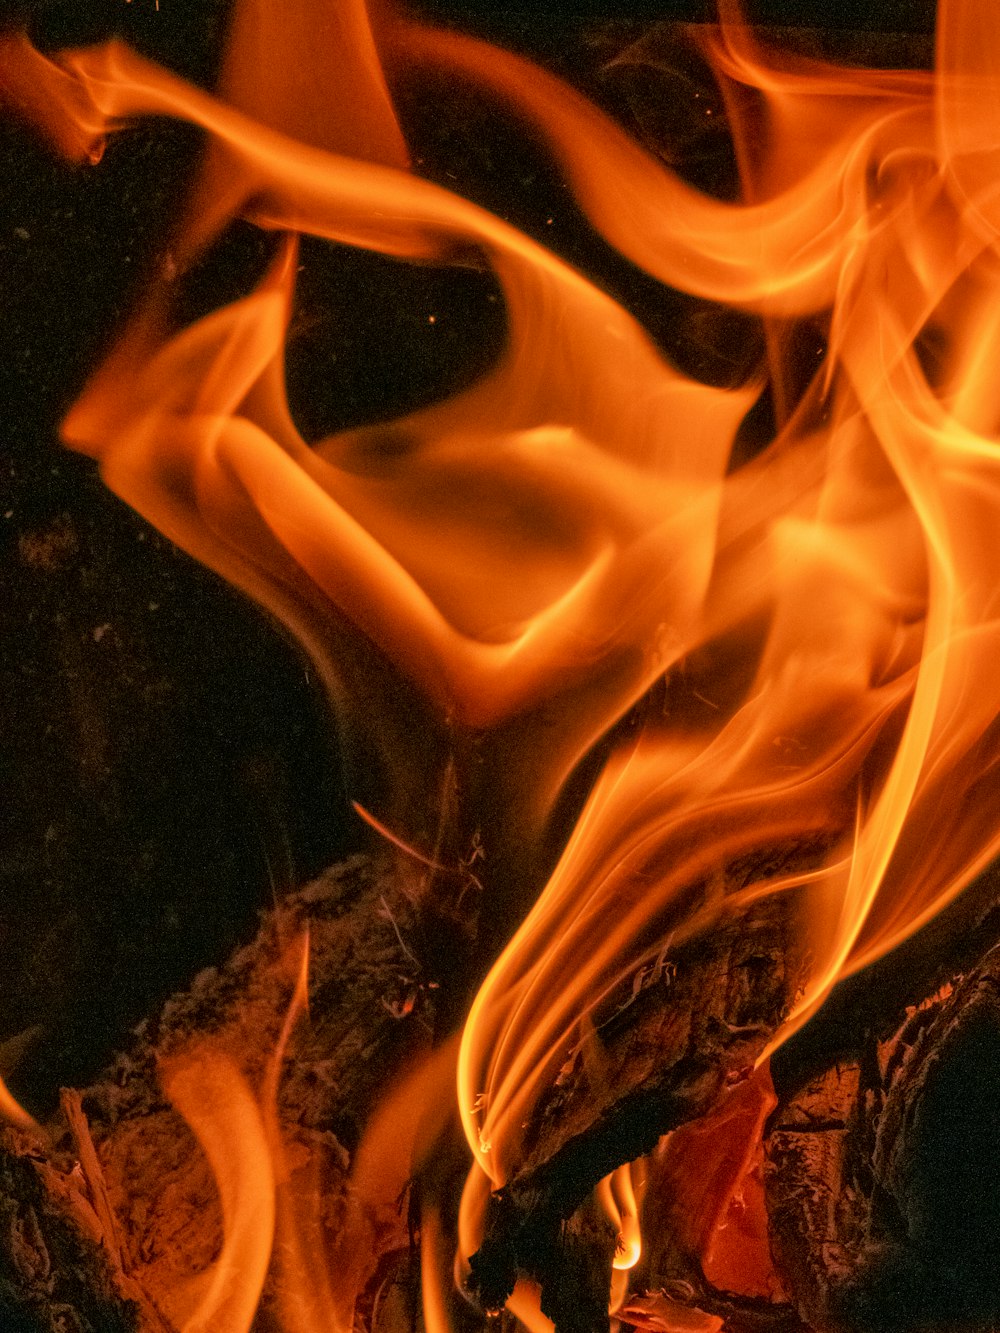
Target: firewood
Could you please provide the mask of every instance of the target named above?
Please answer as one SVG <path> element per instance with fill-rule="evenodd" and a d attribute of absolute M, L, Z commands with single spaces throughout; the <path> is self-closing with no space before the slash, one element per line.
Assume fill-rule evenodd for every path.
<path fill-rule="evenodd" d="M 296 1030 L 282 1082 L 281 1120 L 297 1164 L 320 1164 L 324 1185 L 318 1241 L 337 1264 L 354 1264 L 353 1279 L 380 1331 L 393 1333 L 414 1299 L 407 1210 L 402 1203 L 378 1209 L 353 1195 L 348 1171 L 367 1116 L 399 1068 L 433 1048 L 438 989 L 421 955 L 416 871 L 404 863 L 360 859 L 321 878 L 266 916 L 259 936 L 224 966 L 197 977 L 83 1095 L 67 1094 L 48 1145 L 8 1130 L 0 1154 L 0 1314 L 5 1329 L 42 1333 L 68 1328 L 99 1333 L 163 1333 L 176 1325 L 177 1290 L 212 1264 L 221 1238 L 214 1184 L 205 1160 L 161 1089 L 157 1066 L 196 1039 L 232 1053 L 253 1083 L 274 1047 L 291 994 L 289 948 L 307 923 L 312 944 L 311 1017 Z M 787 1291 L 773 1299 L 750 1299 L 712 1288 L 692 1251 L 670 1234 L 669 1209 L 647 1208 L 646 1249 L 625 1317 L 646 1328 L 726 1326 L 732 1333 L 988 1328 L 997 1315 L 992 1263 L 998 1197 L 994 1147 L 999 1118 L 991 1080 L 1000 1048 L 1000 945 L 898 1020 L 886 1014 L 880 1037 L 858 1033 L 856 1057 L 835 1060 L 784 1098 L 770 1123 L 765 1143 L 767 1202 L 774 1258 Z M 605 1327 L 615 1233 L 587 1196 L 599 1176 L 653 1148 L 662 1134 L 705 1115 L 741 1089 L 801 980 L 790 897 L 765 900 L 673 953 L 668 966 L 591 1036 L 601 1049 L 554 1085 L 542 1106 L 522 1169 L 491 1205 L 484 1243 L 472 1267 L 481 1304 L 498 1308 L 513 1275 L 541 1283 L 543 1308 L 562 1331 L 585 1333 Z"/>
<path fill-rule="evenodd" d="M 472 1288 L 485 1308 L 500 1308 L 519 1275 L 533 1278 L 542 1285 L 542 1305 L 562 1330 L 578 1326 L 551 1294 L 564 1287 L 568 1254 L 558 1241 L 568 1221 L 599 1180 L 617 1167 L 650 1152 L 663 1134 L 710 1111 L 728 1086 L 748 1076 L 787 1012 L 807 973 L 795 943 L 793 905 L 787 897 L 776 897 L 719 920 L 713 929 L 672 953 L 657 985 L 642 989 L 612 1020 L 595 1032 L 599 1060 L 583 1061 L 552 1090 L 539 1109 L 524 1162 L 491 1204 L 482 1246 L 472 1263 Z M 604 1246 L 594 1241 L 591 1266 L 607 1293 Z M 606 1304 L 602 1318 L 587 1325 L 595 1330 L 608 1324 Z M 591 1077 L 597 1063 L 601 1077 Z"/>
<path fill-rule="evenodd" d="M 8 1128 L 0 1137 L 0 1324 L 7 1333 L 140 1333 L 170 1333 L 141 1288 L 125 1271 L 91 1196 L 88 1180 L 78 1166 L 52 1161 L 46 1145 L 30 1134 Z"/>
<path fill-rule="evenodd" d="M 767 1140 L 767 1191 L 775 1248 L 804 1318 L 814 1327 L 864 1333 L 894 1329 L 906 1333 L 984 1330 L 995 1327 L 1000 1313 L 995 1257 L 1000 1225 L 1000 1172 L 996 1149 L 1000 1128 L 996 1075 L 1000 1053 L 1000 946 L 993 946 L 977 964 L 910 1009 L 892 1034 L 881 1040 L 872 1035 L 857 1061 L 837 1066 L 805 1087 L 783 1107 Z"/>
<path fill-rule="evenodd" d="M 360 857 L 332 870 L 267 913 L 258 936 L 222 967 L 205 971 L 140 1029 L 133 1047 L 115 1059 L 105 1076 L 81 1094 L 66 1093 L 48 1146 L 8 1131 L 0 1158 L 0 1310 L 3 1328 L 31 1333 L 163 1333 L 177 1326 L 185 1289 L 210 1268 L 221 1243 L 221 1218 L 213 1175 L 189 1128 L 167 1101 L 159 1069 L 195 1044 L 229 1056 L 254 1087 L 277 1043 L 292 992 L 294 944 L 308 928 L 310 947 L 310 1011 L 292 1033 L 280 1086 L 279 1111 L 293 1183 L 319 1173 L 323 1190 L 314 1243 L 325 1246 L 332 1262 L 362 1292 L 385 1254 L 410 1248 L 406 1208 L 394 1198 L 384 1208 L 354 1196 L 347 1173 L 366 1120 L 390 1082 L 432 1046 L 437 984 L 420 957 L 416 875 L 405 861 Z"/>

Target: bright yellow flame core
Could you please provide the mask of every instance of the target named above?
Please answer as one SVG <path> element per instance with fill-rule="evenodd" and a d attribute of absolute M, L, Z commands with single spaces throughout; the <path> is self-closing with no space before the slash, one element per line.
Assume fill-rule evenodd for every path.
<path fill-rule="evenodd" d="M 174 243 L 175 264 L 184 268 L 238 215 L 287 235 L 278 259 L 256 292 L 179 331 L 171 324 L 172 275 L 152 283 L 131 323 L 64 423 L 67 443 L 98 458 L 107 483 L 187 550 L 258 599 L 300 636 L 349 721 L 361 684 L 334 649 L 346 617 L 451 725 L 538 751 L 514 768 L 530 842 L 578 759 L 661 680 L 667 704 L 610 757 L 553 876 L 480 992 L 465 1030 L 458 1070 L 459 1107 L 478 1170 L 498 1186 L 519 1161 L 524 1126 L 600 1001 L 678 942 L 767 892 L 791 895 L 813 976 L 783 1035 L 807 1017 L 837 979 L 884 953 L 939 911 L 998 851 L 994 770 L 1000 750 L 1000 379 L 993 371 L 1000 327 L 1000 15 L 989 0 L 940 0 L 936 74 L 852 70 L 761 51 L 737 22 L 699 38 L 729 101 L 744 181 L 742 203 L 702 196 L 566 85 L 524 61 L 458 36 L 402 24 L 383 35 L 400 61 L 443 68 L 510 104 L 544 136 L 594 227 L 635 264 L 673 287 L 762 317 L 768 356 L 758 381 L 731 392 L 698 383 L 671 367 L 631 315 L 541 245 L 479 208 L 411 173 L 361 0 L 323 8 L 249 1 L 241 7 L 218 96 L 202 93 L 116 44 L 47 60 L 16 38 L 0 49 L 2 95 L 70 157 L 97 162 L 103 135 L 135 116 L 177 116 L 203 127 L 211 145 Z M 392 425 L 361 429 L 306 447 L 285 402 L 282 361 L 295 277 L 295 232 L 443 265 L 476 248 L 503 286 L 510 336 L 500 364 L 470 390 Z M 273 1129 L 222 1065 L 214 1104 L 176 1073 L 172 1091 L 207 1141 L 218 1118 L 235 1115 L 250 1138 L 266 1142 Z M 729 469 L 735 434 L 767 378 L 780 422 L 776 438 L 749 463 Z M 766 847 L 812 845 L 810 864 L 731 892 L 724 869 Z M 790 394 L 789 328 L 810 320 L 819 337 L 816 374 Z M 220 1159 L 223 1197 L 268 1194 L 265 1177 L 231 1186 Z M 241 1236 L 232 1235 L 256 1276 L 264 1247 Z M 296 91 L 349 85 L 349 103 Z M 478 1175 L 465 1212 L 481 1213 Z M 331 25 L 329 42 L 311 40 L 318 21 Z"/>

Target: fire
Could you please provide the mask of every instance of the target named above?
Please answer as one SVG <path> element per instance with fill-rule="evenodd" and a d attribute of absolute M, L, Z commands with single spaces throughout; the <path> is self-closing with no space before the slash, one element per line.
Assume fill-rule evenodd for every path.
<path fill-rule="evenodd" d="M 182 547 L 249 594 L 292 631 L 319 669 L 356 756 L 376 751 L 389 780 L 369 821 L 407 848 L 416 805 L 437 778 L 421 757 L 447 748 L 470 795 L 472 824 L 503 805 L 486 843 L 509 867 L 532 867 L 569 777 L 601 741 L 608 757 L 556 867 L 474 999 L 457 1052 L 457 1109 L 474 1162 L 459 1217 L 459 1278 L 477 1246 L 487 1197 L 517 1170 L 534 1112 L 568 1060 L 592 1059 L 609 1004 L 669 966 L 669 952 L 772 894 L 790 901 L 810 976 L 771 1049 L 810 1017 L 836 982 L 889 951 L 938 912 L 996 855 L 1000 623 L 1000 396 L 991 362 L 997 336 L 1000 30 L 986 0 L 940 0 L 935 74 L 841 68 L 760 47 L 729 3 L 721 25 L 691 34 L 720 83 L 740 169 L 742 198 L 728 203 L 698 192 L 571 87 L 527 61 L 468 38 L 397 18 L 374 32 L 361 0 L 311 6 L 240 0 L 216 93 L 204 93 L 117 43 L 44 57 L 21 38 L 6 38 L 0 56 L 0 96 L 66 156 L 98 167 L 105 137 L 141 116 L 173 116 L 203 128 L 209 146 L 175 232 L 170 268 L 157 276 L 63 425 L 66 444 L 95 458 L 108 485 Z M 428 408 L 306 444 L 288 409 L 283 366 L 301 235 L 444 267 L 476 261 L 499 281 L 509 321 L 504 355 L 474 386 Z M 759 319 L 766 356 L 749 383 L 722 389 L 682 374 L 624 308 L 539 241 L 411 170 L 385 67 L 443 71 L 501 103 L 544 141 L 594 229 L 635 265 L 668 286 Z M 206 1049 L 165 1072 L 165 1090 L 197 1134 L 218 1180 L 225 1227 L 223 1253 L 183 1328 L 249 1329 L 275 1249 L 293 1297 L 282 1312 L 286 1333 L 350 1326 L 356 1292 L 333 1271 L 317 1279 L 285 1184 L 274 1079 L 256 1093 L 236 1066 Z M 238 217 L 278 235 L 273 261 L 255 290 L 185 327 L 175 317 L 177 280 Z M 707 1272 L 740 1267 L 718 1226 L 750 1197 L 753 1150 L 765 1117 L 760 1100 L 738 1120 L 725 1194 L 700 1242 Z M 430 1153 L 449 1126 L 432 1112 L 456 1054 L 450 1049 L 406 1086 L 432 1126 L 391 1160 L 363 1149 L 360 1172 L 378 1192 L 405 1181 L 409 1152 Z M 434 1333 L 447 1328 L 453 1235 L 433 1199 L 422 1210 L 424 1316 Z M 625 1164 L 598 1191 L 621 1238 L 621 1274 L 640 1259 L 640 1205 Z M 748 461 L 734 453 L 741 422 L 769 392 L 777 428 Z M 509 1307 L 532 1330 L 547 1327 L 535 1290 L 521 1281 Z M 807 321 L 815 334 L 815 365 L 804 375 L 791 342 Z M 430 745 L 398 701 L 400 678 L 424 710 Z M 764 850 L 786 848 L 784 864 L 735 876 Z M 399 1112 L 386 1111 L 372 1141 L 388 1143 Z M 0 1083 L 0 1110 L 30 1123 Z"/>

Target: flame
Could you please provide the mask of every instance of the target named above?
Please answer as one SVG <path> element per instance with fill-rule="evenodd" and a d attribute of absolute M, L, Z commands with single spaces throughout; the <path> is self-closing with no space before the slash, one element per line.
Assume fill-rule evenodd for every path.
<path fill-rule="evenodd" d="M 766 634 L 749 689 L 734 700 L 724 676 L 707 685 L 716 725 L 652 722 L 609 762 L 547 888 L 476 998 L 460 1058 L 460 1103 L 478 1093 L 478 1113 L 465 1119 L 470 1146 L 497 1186 L 509 1175 L 532 1104 L 576 1043 L 582 1018 L 655 957 L 644 940 L 681 942 L 764 893 L 793 893 L 815 965 L 810 983 L 781 1037 L 806 1020 L 837 979 L 881 956 L 935 914 L 996 854 L 998 840 L 990 793 L 998 702 L 986 662 L 997 646 L 995 549 L 987 536 L 996 513 L 998 454 L 988 434 L 998 424 L 991 379 L 979 367 L 991 337 L 993 239 L 968 230 L 970 206 L 993 186 L 962 169 L 962 198 L 952 189 L 953 152 L 935 126 L 954 117 L 954 78 L 842 70 L 755 51 L 743 28 L 731 25 L 705 43 L 721 77 L 752 86 L 766 105 L 765 135 L 746 190 L 755 203 L 726 205 L 697 196 L 570 90 L 520 60 L 458 36 L 405 29 L 404 47 L 473 79 L 509 101 L 548 138 L 597 228 L 647 271 L 688 291 L 776 317 L 830 312 L 824 362 L 769 448 L 728 479 L 720 508 L 715 578 L 703 608 L 702 653 L 766 615 Z M 827 847 L 820 863 L 731 892 L 718 882 L 718 869 L 755 850 L 812 837 Z M 920 335 L 937 320 L 948 352 L 939 385 L 931 383 L 921 360 Z M 960 7 L 944 5 L 939 48 L 946 53 L 965 22 Z M 676 678 L 682 710 L 706 690 Z M 801 148 L 802 117 L 808 116 L 808 152 Z"/>
<path fill-rule="evenodd" d="M 107 484 L 185 549 L 255 598 L 300 639 L 336 703 L 346 735 L 383 755 L 385 829 L 404 829 L 428 783 L 422 734 L 407 710 L 419 698 L 429 726 L 464 738 L 469 782 L 479 754 L 493 755 L 477 813 L 510 807 L 493 834 L 513 857 L 538 844 L 570 773 L 603 737 L 610 753 L 554 872 L 475 997 L 457 1059 L 458 1105 L 474 1164 L 461 1209 L 459 1270 L 474 1244 L 487 1194 L 516 1170 L 533 1111 L 567 1059 L 586 1054 L 606 1005 L 669 964 L 668 951 L 770 895 L 788 901 L 811 975 L 773 1046 L 807 1020 L 838 980 L 884 954 L 939 912 L 1000 850 L 994 776 L 1000 749 L 1000 545 L 1000 395 L 991 357 L 1000 333 L 999 26 L 986 0 L 940 0 L 935 73 L 843 69 L 763 48 L 728 3 L 723 23 L 696 36 L 724 96 L 741 176 L 741 199 L 728 203 L 696 191 L 573 89 L 527 61 L 468 38 L 399 19 L 374 29 L 360 0 L 311 7 L 241 3 L 216 93 L 196 89 L 116 43 L 45 58 L 18 36 L 0 44 L 0 96 L 69 158 L 97 163 L 105 137 L 136 117 L 169 115 L 202 127 L 210 144 L 175 232 L 171 270 L 154 276 L 134 315 L 64 422 L 65 442 L 97 459 Z M 301 235 L 446 267 L 476 260 L 494 273 L 507 307 L 507 346 L 494 369 L 446 402 L 307 445 L 291 418 L 282 371 Z M 751 382 L 725 390 L 683 375 L 618 303 L 545 247 L 485 210 L 412 173 L 381 65 L 381 49 L 409 68 L 435 67 L 501 101 L 543 138 L 595 230 L 635 265 L 668 286 L 759 319 L 766 355 Z M 167 1072 L 168 1092 L 204 1143 L 220 1182 L 227 1240 L 208 1293 L 186 1327 L 246 1328 L 260 1293 L 277 1222 L 297 1289 L 313 1281 L 296 1218 L 284 1210 L 274 1074 L 258 1101 L 235 1067 L 209 1054 Z M 177 326 L 176 282 L 238 216 L 278 235 L 270 269 L 253 291 L 186 327 Z M 444 1221 L 431 1206 L 422 1217 L 427 1327 L 447 1327 Z M 355 1293 L 321 1285 L 317 1301 L 284 1316 L 295 1332 L 349 1319 Z M 746 462 L 736 435 L 767 384 L 776 421 L 774 437 Z M 601 1190 L 638 1258 L 635 1209 L 618 1174 Z M 816 366 L 804 374 L 793 333 L 812 329 Z M 510 1307 L 530 1327 L 543 1327 L 530 1292 Z M 776 870 L 761 853 L 790 849 Z"/>
<path fill-rule="evenodd" d="M 258 1105 L 243 1074 L 231 1058 L 206 1046 L 165 1066 L 160 1076 L 167 1096 L 192 1129 L 208 1159 L 219 1190 L 223 1216 L 224 1242 L 207 1290 L 182 1326 L 182 1333 L 248 1333 L 258 1305 L 270 1259 L 275 1217 L 274 1176 L 264 1123 Z"/>
<path fill-rule="evenodd" d="M 538 826 L 580 756 L 684 650 L 694 631 L 712 562 L 713 535 L 729 443 L 758 388 L 724 391 L 691 381 L 670 368 L 632 317 L 553 255 L 496 218 L 424 180 L 289 139 L 114 45 L 65 55 L 59 65 L 31 57 L 40 120 L 61 145 L 102 135 L 124 119 L 145 113 L 183 116 L 208 131 L 217 150 L 210 156 L 175 244 L 176 265 L 188 264 L 239 210 L 264 227 L 291 229 L 404 257 L 444 260 L 459 246 L 481 249 L 504 289 L 511 331 L 506 355 L 493 374 L 456 399 L 397 422 L 392 437 L 407 444 L 390 467 L 383 463 L 385 427 L 355 430 L 307 449 L 289 417 L 280 367 L 295 271 L 294 243 L 287 241 L 257 292 L 179 332 L 170 332 L 171 278 L 154 282 L 129 327 L 64 423 L 66 441 L 98 458 L 107 483 L 181 545 L 261 601 L 297 634 L 351 723 L 347 693 L 371 693 L 370 676 L 344 679 L 341 620 L 345 615 L 450 718 L 472 728 L 493 728 L 564 698 L 544 751 L 518 760 L 530 772 L 507 783 L 524 808 L 525 833 Z M 55 100 L 70 123 L 51 130 Z M 405 725 L 391 736 L 406 751 Z M 220 188 L 220 156 L 231 174 Z M 59 95 L 68 77 L 74 98 Z"/>
<path fill-rule="evenodd" d="M 554 1326 L 551 1320 L 540 1311 L 541 1293 L 536 1284 L 521 1279 L 516 1285 L 514 1293 L 507 1302 L 507 1308 L 529 1333 L 554 1333 Z"/>
<path fill-rule="evenodd" d="M 372 1271 L 372 1257 L 364 1250 L 366 1211 L 394 1211 L 414 1169 L 451 1112 L 444 1092 L 453 1084 L 456 1042 L 448 1043 L 398 1081 L 366 1130 L 352 1163 L 345 1229 L 331 1247 L 324 1215 L 323 1185 L 314 1161 L 300 1164 L 301 1150 L 291 1152 L 279 1113 L 279 1080 L 295 1025 L 308 1011 L 309 936 L 305 933 L 286 948 L 277 966 L 295 979 L 280 1033 L 255 1090 L 253 1077 L 231 1055 L 204 1039 L 164 1062 L 161 1075 L 167 1097 L 189 1125 L 208 1158 L 222 1204 L 223 1242 L 219 1258 L 206 1277 L 192 1281 L 180 1333 L 197 1333 L 210 1327 L 228 1333 L 249 1333 L 267 1279 L 281 1333 L 335 1333 L 353 1328 L 355 1303 Z M 183 1311 L 185 1298 L 182 1292 L 177 1307 Z"/>
<path fill-rule="evenodd" d="M 609 1306 L 610 1314 L 618 1313 L 628 1297 L 630 1272 L 638 1263 L 642 1253 L 642 1232 L 640 1222 L 640 1207 L 645 1185 L 644 1163 L 624 1163 L 598 1184 L 594 1197 L 617 1232 L 617 1242 L 612 1261 L 613 1270 Z M 639 1183 L 638 1196 L 635 1186 L 637 1179 Z"/>
<path fill-rule="evenodd" d="M 9 1123 L 23 1130 L 38 1134 L 44 1133 L 35 1119 L 22 1106 L 10 1091 L 2 1078 L 0 1078 L 0 1116 Z"/>
<path fill-rule="evenodd" d="M 598 1197 L 609 1219 L 618 1231 L 619 1241 L 613 1261 L 614 1269 L 629 1270 L 637 1264 L 642 1250 L 639 1220 L 639 1209 L 633 1184 L 633 1165 L 626 1163 L 599 1183 L 597 1189 Z"/>
<path fill-rule="evenodd" d="M 295 1024 L 308 1009 L 309 939 L 305 933 L 299 945 L 300 959 L 293 992 L 277 1043 L 267 1065 L 258 1097 L 275 1181 L 273 1274 L 282 1329 L 287 1333 L 346 1333 L 351 1327 L 353 1311 L 336 1298 L 323 1257 L 319 1183 L 311 1174 L 305 1191 L 294 1189 L 279 1116 L 278 1097 L 281 1069 Z"/>

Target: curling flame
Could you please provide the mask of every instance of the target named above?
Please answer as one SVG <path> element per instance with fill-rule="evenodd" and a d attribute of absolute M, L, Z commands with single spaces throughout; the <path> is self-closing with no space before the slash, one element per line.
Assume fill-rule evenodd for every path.
<path fill-rule="evenodd" d="M 253 1321 L 270 1260 L 275 1215 L 274 1178 L 265 1129 L 259 1108 L 241 1071 L 230 1058 L 207 1047 L 164 1067 L 161 1075 L 166 1095 L 195 1133 L 209 1161 L 219 1189 L 223 1215 L 224 1243 L 206 1292 L 183 1326 L 182 1333 L 247 1333 Z"/>
<path fill-rule="evenodd" d="M 320 1193 L 317 1182 L 303 1193 L 294 1191 L 279 1118 L 278 1093 L 281 1072 L 291 1034 L 299 1018 L 308 1011 L 309 935 L 303 935 L 300 946 L 300 959 L 293 993 L 277 1043 L 266 1068 L 259 1100 L 275 1182 L 274 1278 L 282 1329 L 287 1333 L 345 1333 L 350 1327 L 353 1310 L 346 1310 L 336 1298 L 322 1255 L 314 1252 L 323 1231 L 319 1221 Z"/>
<path fill-rule="evenodd" d="M 803 939 L 815 959 L 810 984 L 782 1036 L 806 1019 L 837 979 L 879 957 L 934 915 L 994 856 L 1000 843 L 992 793 L 1000 696 L 987 663 L 1000 646 L 995 527 L 1000 501 L 999 404 L 983 353 L 995 340 L 996 229 L 983 229 L 995 179 L 969 96 L 967 31 L 982 50 L 983 6 L 943 4 L 940 15 L 940 75 L 871 74 L 757 52 L 738 24 L 704 42 L 722 80 L 753 87 L 766 111 L 755 160 L 745 168 L 747 205 L 724 205 L 700 197 L 641 152 L 574 93 L 515 59 L 459 37 L 407 31 L 405 41 L 421 57 L 459 70 L 508 100 L 550 140 L 598 228 L 647 270 L 696 294 L 775 316 L 808 315 L 826 320 L 825 358 L 769 448 L 729 477 L 720 511 L 714 572 L 688 680 L 675 672 L 677 722 L 655 720 L 609 763 L 550 883 L 476 999 L 460 1061 L 460 1104 L 480 1094 L 465 1130 L 482 1168 L 501 1185 L 520 1154 L 521 1127 L 575 1042 L 581 1019 L 649 962 L 665 937 L 681 942 L 766 893 L 793 895 Z M 724 869 L 764 849 L 811 841 L 815 851 L 779 875 L 733 886 Z M 704 670 L 714 646 L 720 666 L 738 629 L 756 666 L 746 688 L 734 695 L 731 675 Z M 803 116 L 809 127 L 808 153 L 800 147 Z M 623 190 L 636 207 L 613 207 Z M 938 364 L 926 364 L 932 337 Z"/>
<path fill-rule="evenodd" d="M 633 318 L 554 256 L 494 217 L 426 181 L 290 140 L 113 45 L 74 54 L 36 73 L 45 124 L 68 71 L 86 116 L 64 98 L 64 115 L 92 135 L 136 114 L 181 115 L 206 128 L 216 146 L 174 250 L 189 262 L 240 208 L 263 227 L 293 229 L 403 257 L 444 258 L 459 246 L 481 249 L 503 286 L 510 325 L 508 352 L 494 373 L 455 400 L 396 422 L 388 461 L 384 426 L 353 431 L 307 449 L 291 422 L 280 367 L 295 271 L 294 245 L 287 242 L 257 292 L 178 333 L 170 333 L 171 283 L 154 283 L 139 313 L 64 424 L 67 441 L 99 458 L 107 483 L 188 550 L 266 604 L 309 648 L 334 696 L 344 699 L 343 661 L 331 651 L 345 614 L 449 716 L 471 727 L 494 727 L 559 695 L 568 705 L 549 720 L 550 745 L 518 763 L 531 767 L 525 819 L 538 822 L 578 758 L 692 641 L 712 563 L 714 534 L 729 443 L 758 389 L 725 391 L 691 381 L 668 366 Z M 220 192 L 215 163 L 221 153 L 232 174 Z M 354 676 L 351 690 L 371 689 Z"/>
<path fill-rule="evenodd" d="M 634 1189 L 634 1180 L 637 1176 L 642 1183 L 643 1163 L 626 1163 L 599 1183 L 596 1190 L 596 1199 L 617 1232 L 617 1242 L 612 1261 L 613 1271 L 609 1307 L 610 1313 L 617 1313 L 627 1298 L 629 1287 L 629 1273 L 638 1263 L 642 1253 L 642 1238 L 640 1220 L 640 1206 L 644 1189 Z"/>
<path fill-rule="evenodd" d="M 641 1252 L 641 1235 L 639 1221 L 639 1210 L 633 1185 L 632 1173 L 634 1169 L 631 1164 L 625 1164 L 598 1184 L 598 1197 L 608 1217 L 619 1233 L 619 1241 L 613 1261 L 614 1269 L 627 1270 L 637 1265 Z"/>
<path fill-rule="evenodd" d="M 541 1312 L 540 1292 L 536 1284 L 522 1280 L 517 1283 L 513 1294 L 507 1304 L 507 1308 L 529 1333 L 554 1333 L 554 1326 L 551 1320 Z"/>

